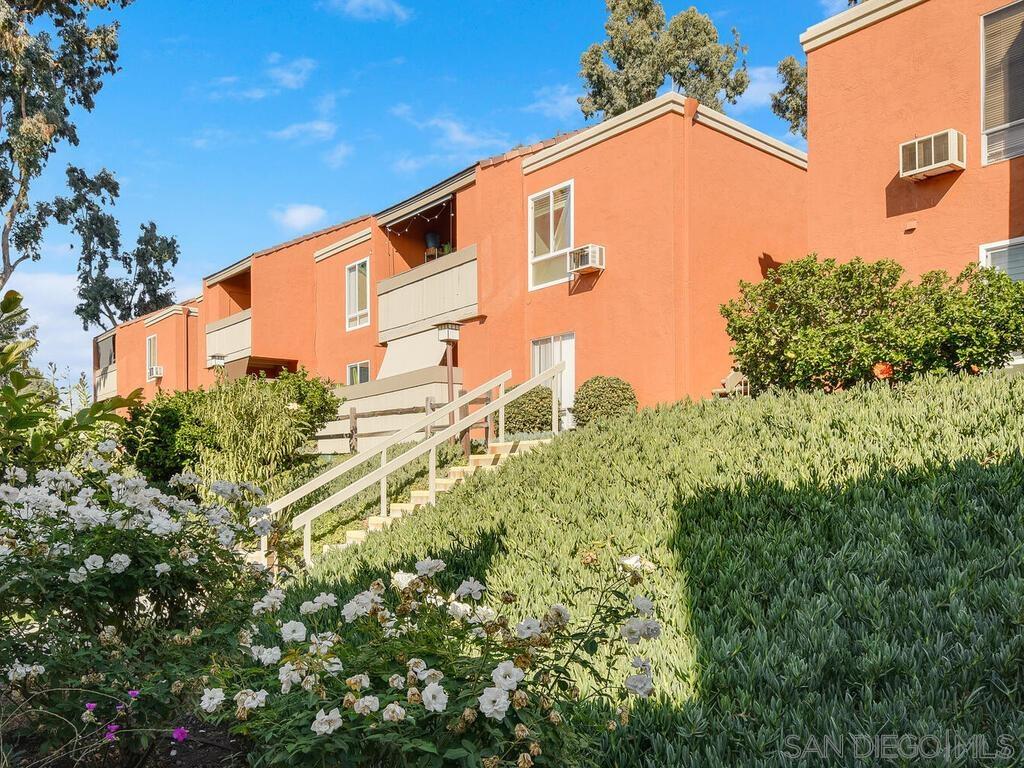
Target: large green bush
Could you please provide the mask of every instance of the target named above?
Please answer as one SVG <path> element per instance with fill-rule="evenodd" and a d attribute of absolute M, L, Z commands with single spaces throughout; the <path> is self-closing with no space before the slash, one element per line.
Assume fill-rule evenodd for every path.
<path fill-rule="evenodd" d="M 619 555 L 638 550 L 656 564 L 651 595 L 667 605 L 664 639 L 650 655 L 662 702 L 634 712 L 635 729 L 608 734 L 601 748 L 606 766 L 791 765 L 791 750 L 815 737 L 867 734 L 1024 734 L 1024 492 L 1024 379 L 995 374 L 975 377 L 930 377 L 894 389 L 883 384 L 831 394 L 793 393 L 648 410 L 613 422 L 615 429 L 568 433 L 490 475 L 476 476 L 403 525 L 323 561 L 293 599 L 330 587 L 340 594 L 369 574 L 382 573 L 433 552 L 455 569 L 479 573 L 494 595 L 513 590 L 527 610 L 537 610 L 574 584 L 570 612 L 586 614 L 589 601 L 585 591 L 609 575 Z"/>
<path fill-rule="evenodd" d="M 200 446 L 214 444 L 213 427 L 199 418 L 200 403 L 206 394 L 202 389 L 170 393 L 160 393 L 148 403 L 140 403 L 129 409 L 128 418 L 121 431 L 121 441 L 137 469 L 153 482 L 166 483 L 172 476 L 193 468 L 198 461 Z"/>
<path fill-rule="evenodd" d="M 813 255 L 779 266 L 761 283 L 740 282 L 741 296 L 721 307 L 733 345 L 733 357 L 756 391 L 771 387 L 835 390 L 878 378 L 902 381 L 921 373 L 975 372 L 1005 366 L 1019 348 L 1024 330 L 1024 285 L 995 270 L 970 266 L 954 279 L 941 271 L 929 272 L 916 282 L 905 281 L 903 267 L 891 260 L 873 262 L 820 260 Z"/>
<path fill-rule="evenodd" d="M 507 434 L 531 434 L 551 431 L 552 390 L 547 386 L 538 386 L 510 403 L 505 410 L 505 428 Z"/>
<path fill-rule="evenodd" d="M 583 427 L 596 420 L 626 414 L 635 413 L 638 407 L 638 401 L 632 386 L 621 378 L 608 376 L 594 376 L 582 383 L 575 393 L 575 400 L 572 412 L 578 427 Z"/>

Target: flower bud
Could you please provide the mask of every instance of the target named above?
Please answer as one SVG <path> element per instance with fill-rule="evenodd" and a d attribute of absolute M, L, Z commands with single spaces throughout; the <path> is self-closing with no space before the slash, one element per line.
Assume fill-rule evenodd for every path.
<path fill-rule="evenodd" d="M 512 705 L 517 710 L 527 706 L 529 702 L 528 694 L 523 690 L 520 689 L 515 691 L 512 697 Z"/>
<path fill-rule="evenodd" d="M 529 730 L 524 724 L 520 723 L 515 726 L 514 733 L 517 740 L 525 740 L 529 735 Z"/>
<path fill-rule="evenodd" d="M 407 695 L 407 699 L 409 703 L 414 704 L 418 704 L 422 702 L 422 698 L 421 694 L 418 689 L 414 685 L 408 689 Z"/>
<path fill-rule="evenodd" d="M 534 764 L 533 760 L 529 753 L 525 752 L 520 754 L 516 764 L 517 768 L 531 768 Z"/>
<path fill-rule="evenodd" d="M 535 757 L 540 755 L 542 753 L 541 746 L 538 742 L 535 741 L 530 743 L 529 750 L 530 754 Z"/>
<path fill-rule="evenodd" d="M 477 711 L 472 708 L 465 708 L 462 714 L 461 719 L 468 724 L 472 724 L 476 720 L 477 716 Z"/>

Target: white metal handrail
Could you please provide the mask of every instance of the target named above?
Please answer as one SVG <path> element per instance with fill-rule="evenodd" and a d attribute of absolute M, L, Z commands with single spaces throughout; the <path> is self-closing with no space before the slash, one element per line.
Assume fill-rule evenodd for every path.
<path fill-rule="evenodd" d="M 468 392 L 442 407 L 432 412 L 391 436 L 384 442 L 369 451 L 359 453 L 341 464 L 330 469 L 269 504 L 270 511 L 277 513 L 377 455 L 385 453 L 391 448 L 430 426 L 440 419 L 448 416 L 477 398 L 497 387 L 502 387 L 511 377 L 511 370 L 502 374 Z"/>
<path fill-rule="evenodd" d="M 425 431 L 438 420 L 447 417 L 470 404 L 475 399 L 497 387 L 500 393 L 504 392 L 505 385 L 511 377 L 511 371 L 507 371 L 453 400 L 442 407 L 427 414 L 393 435 L 370 451 L 363 452 L 328 470 L 269 504 L 270 511 L 276 514 L 334 480 L 380 454 L 382 466 L 386 463 L 387 451 L 420 431 Z M 260 540 L 260 557 L 265 561 L 268 544 L 268 537 L 264 536 Z M 381 481 L 381 499 L 386 499 L 386 481 Z"/>
<path fill-rule="evenodd" d="M 310 565 L 312 558 L 312 522 L 321 515 L 375 484 L 384 481 L 390 474 L 426 453 L 430 453 L 429 485 L 430 499 L 434 499 L 436 475 L 436 448 L 441 444 L 494 413 L 499 412 L 499 440 L 504 438 L 504 412 L 505 406 L 532 390 L 550 380 L 554 380 L 565 370 L 565 362 L 560 362 L 508 392 L 501 392 L 498 398 L 414 446 L 377 469 L 359 479 L 295 517 L 292 523 L 293 530 L 304 528 L 303 552 L 306 565 Z M 559 410 L 558 397 L 552 396 L 552 432 L 557 433 L 559 429 Z M 382 498 L 382 505 L 386 505 L 386 499 Z M 441 414 L 440 410 L 431 415 Z"/>

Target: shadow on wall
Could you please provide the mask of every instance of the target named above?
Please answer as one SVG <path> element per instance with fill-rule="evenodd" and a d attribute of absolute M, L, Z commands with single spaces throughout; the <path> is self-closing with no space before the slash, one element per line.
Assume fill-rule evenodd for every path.
<path fill-rule="evenodd" d="M 886 186 L 886 218 L 897 217 L 935 207 L 960 178 L 963 171 L 954 171 L 918 181 L 901 178 L 898 171 Z"/>
<path fill-rule="evenodd" d="M 763 252 L 758 260 L 762 279 L 766 279 L 770 273 L 782 265 L 783 262 L 778 261 L 769 253 Z"/>

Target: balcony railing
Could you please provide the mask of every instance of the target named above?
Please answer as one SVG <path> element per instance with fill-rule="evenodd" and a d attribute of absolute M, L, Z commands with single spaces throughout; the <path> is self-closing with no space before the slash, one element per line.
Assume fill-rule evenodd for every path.
<path fill-rule="evenodd" d="M 475 244 L 379 282 L 377 288 L 379 317 L 378 322 L 379 342 L 383 343 L 426 330 L 442 322 L 458 322 L 479 315 L 477 257 Z"/>
<path fill-rule="evenodd" d="M 111 364 L 94 370 L 94 396 L 96 401 L 104 400 L 116 396 L 118 392 L 117 387 L 117 368 L 115 364 Z"/>
<path fill-rule="evenodd" d="M 252 337 L 251 309 L 247 309 L 206 325 L 207 367 L 231 362 L 251 355 Z"/>

